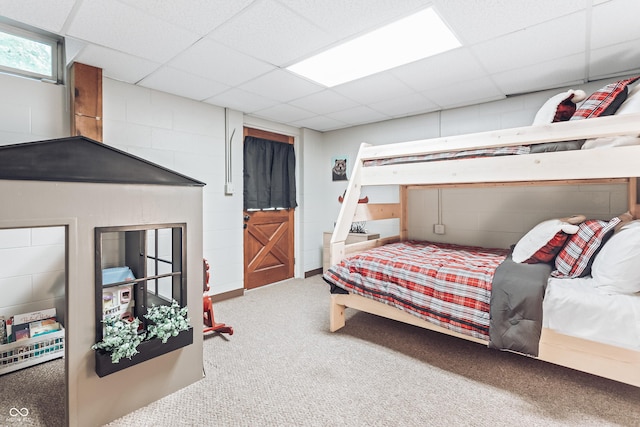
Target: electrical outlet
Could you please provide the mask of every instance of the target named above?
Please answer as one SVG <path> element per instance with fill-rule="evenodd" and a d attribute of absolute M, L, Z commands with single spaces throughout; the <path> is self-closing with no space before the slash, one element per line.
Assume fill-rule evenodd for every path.
<path fill-rule="evenodd" d="M 434 224 L 434 233 L 437 234 L 441 235 L 445 234 L 445 225 L 443 224 Z"/>

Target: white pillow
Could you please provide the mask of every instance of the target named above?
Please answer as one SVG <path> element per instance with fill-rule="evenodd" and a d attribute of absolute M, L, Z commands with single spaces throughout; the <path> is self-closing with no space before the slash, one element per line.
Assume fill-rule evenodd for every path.
<path fill-rule="evenodd" d="M 621 135 L 623 136 L 601 137 L 597 138 L 587 139 L 582 146 L 581 149 L 606 148 L 612 147 L 634 145 L 640 145 L 640 137 L 636 135 Z"/>
<path fill-rule="evenodd" d="M 582 90 L 575 90 L 571 89 L 569 90 L 555 95 L 547 100 L 538 111 L 535 116 L 532 125 L 537 125 L 553 123 L 559 108 L 562 104 L 568 105 L 572 111 L 567 111 L 568 117 L 563 120 L 568 120 L 575 111 L 575 104 L 585 99 L 587 94 Z"/>
<path fill-rule="evenodd" d="M 640 84 L 636 84 L 634 88 L 630 90 L 626 99 L 614 114 L 617 115 L 631 114 L 640 112 L 640 95 L 637 94 L 640 92 Z"/>
<path fill-rule="evenodd" d="M 624 226 L 607 241 L 597 255 L 593 263 L 591 273 L 599 288 L 615 293 L 633 294 L 640 291 L 640 222 L 632 221 Z"/>
<path fill-rule="evenodd" d="M 512 255 L 513 262 L 522 263 L 530 259 L 540 250 L 550 243 L 559 232 L 563 232 L 567 234 L 574 234 L 579 230 L 579 225 L 574 225 L 560 219 L 552 219 L 541 222 L 533 228 L 519 240 L 514 249 Z"/>

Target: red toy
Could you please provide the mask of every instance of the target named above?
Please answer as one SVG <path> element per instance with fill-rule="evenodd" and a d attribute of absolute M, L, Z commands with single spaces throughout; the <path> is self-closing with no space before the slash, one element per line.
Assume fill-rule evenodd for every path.
<path fill-rule="evenodd" d="M 204 275 L 204 282 L 203 289 L 204 293 L 203 298 L 203 320 L 204 324 L 203 333 L 205 334 L 211 332 L 226 333 L 233 336 L 233 328 L 223 323 L 216 323 L 214 317 L 212 302 L 210 296 L 206 294 L 210 289 L 209 283 L 210 275 L 209 271 L 210 267 L 206 259 L 203 259 Z"/>

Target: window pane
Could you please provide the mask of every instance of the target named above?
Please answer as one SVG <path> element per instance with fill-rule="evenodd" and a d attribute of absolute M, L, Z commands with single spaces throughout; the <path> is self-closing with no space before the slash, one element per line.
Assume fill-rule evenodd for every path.
<path fill-rule="evenodd" d="M 24 71 L 49 77 L 53 76 L 52 63 L 53 50 L 52 45 L 31 40 L 3 32 L 0 32 L 0 65 Z"/>

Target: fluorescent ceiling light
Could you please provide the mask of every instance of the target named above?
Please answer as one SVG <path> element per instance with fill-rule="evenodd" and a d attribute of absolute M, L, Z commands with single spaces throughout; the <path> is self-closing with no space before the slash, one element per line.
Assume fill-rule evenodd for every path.
<path fill-rule="evenodd" d="M 417 13 L 397 21 L 290 66 L 286 69 L 309 79 L 329 87 L 357 79 L 444 52 L 462 45 L 431 7 Z"/>

